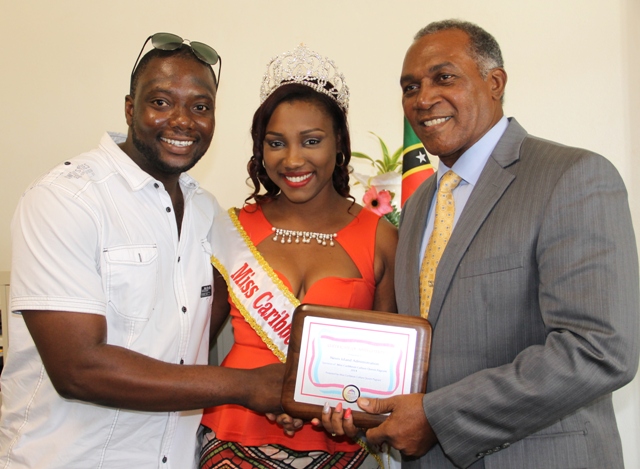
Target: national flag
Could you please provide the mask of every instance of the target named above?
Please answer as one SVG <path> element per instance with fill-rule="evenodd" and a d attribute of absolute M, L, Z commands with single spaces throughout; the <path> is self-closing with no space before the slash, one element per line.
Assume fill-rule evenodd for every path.
<path fill-rule="evenodd" d="M 424 147 L 416 135 L 405 117 L 404 122 L 403 156 L 402 171 L 401 204 L 401 208 L 405 202 L 413 193 L 421 183 L 435 172 L 431 164 L 427 153 Z"/>

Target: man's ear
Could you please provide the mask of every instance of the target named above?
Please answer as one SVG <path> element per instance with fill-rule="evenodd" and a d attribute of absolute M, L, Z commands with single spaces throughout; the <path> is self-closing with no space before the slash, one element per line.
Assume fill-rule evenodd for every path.
<path fill-rule="evenodd" d="M 126 121 L 128 126 L 131 127 L 133 123 L 134 102 L 134 98 L 130 95 L 125 96 L 125 115 Z"/>
<path fill-rule="evenodd" d="M 507 80 L 507 76 L 506 71 L 502 68 L 495 68 L 490 70 L 488 74 L 487 79 L 490 85 L 492 94 L 495 100 L 500 101 L 504 94 Z"/>

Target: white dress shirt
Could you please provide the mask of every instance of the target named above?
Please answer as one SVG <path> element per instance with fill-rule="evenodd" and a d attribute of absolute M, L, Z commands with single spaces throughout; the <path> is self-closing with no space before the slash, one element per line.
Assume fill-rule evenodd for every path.
<path fill-rule="evenodd" d="M 455 204 L 454 229 L 461 214 L 491 154 L 508 126 L 508 119 L 504 115 L 483 137 L 464 153 L 460 157 L 450 169 L 440 161 L 438 168 L 436 193 L 439 188 L 441 178 L 447 171 L 452 170 L 463 179 L 452 192 Z M 433 197 L 427 220 L 421 247 L 420 260 L 421 265 L 425 250 L 434 227 L 435 205 L 437 198 Z"/>
<path fill-rule="evenodd" d="M 34 183 L 21 198 L 12 223 L 13 251 L 9 329 L 12 344 L 2 376 L 2 405 L 0 431 L 0 468 L 165 468 L 184 469 L 194 466 L 195 438 L 202 411 L 176 412 L 143 412 L 118 409 L 62 398 L 54 389 L 20 312 L 24 310 L 64 311 L 102 315 L 107 319 L 108 344 L 120 346 L 169 363 L 180 364 L 207 364 L 208 338 L 213 289 L 210 236 L 213 219 L 220 209 L 213 196 L 199 187 L 196 181 L 184 173 L 179 179 L 184 198 L 184 212 L 180 238 L 170 196 L 161 183 L 139 168 L 117 145 L 125 136 L 105 133 L 98 148 L 59 165 Z"/>

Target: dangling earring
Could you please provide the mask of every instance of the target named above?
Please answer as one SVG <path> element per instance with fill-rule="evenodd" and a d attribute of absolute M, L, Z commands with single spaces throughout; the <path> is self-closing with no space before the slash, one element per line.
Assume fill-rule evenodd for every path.
<path fill-rule="evenodd" d="M 345 161 L 344 155 L 342 152 L 338 152 L 336 156 L 336 166 L 341 167 L 344 165 Z"/>

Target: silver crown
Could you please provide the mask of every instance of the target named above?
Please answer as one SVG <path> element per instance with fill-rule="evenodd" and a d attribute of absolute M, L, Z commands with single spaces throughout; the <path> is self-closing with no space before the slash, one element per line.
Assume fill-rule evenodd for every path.
<path fill-rule="evenodd" d="M 329 96 L 346 112 L 348 110 L 349 90 L 343 74 L 339 72 L 333 61 L 309 49 L 302 44 L 292 51 L 288 51 L 275 57 L 268 63 L 267 70 L 263 78 L 260 94 L 260 100 L 261 104 L 268 98 L 271 93 L 281 86 L 294 83 L 302 84 L 310 87 L 317 91 Z"/>

